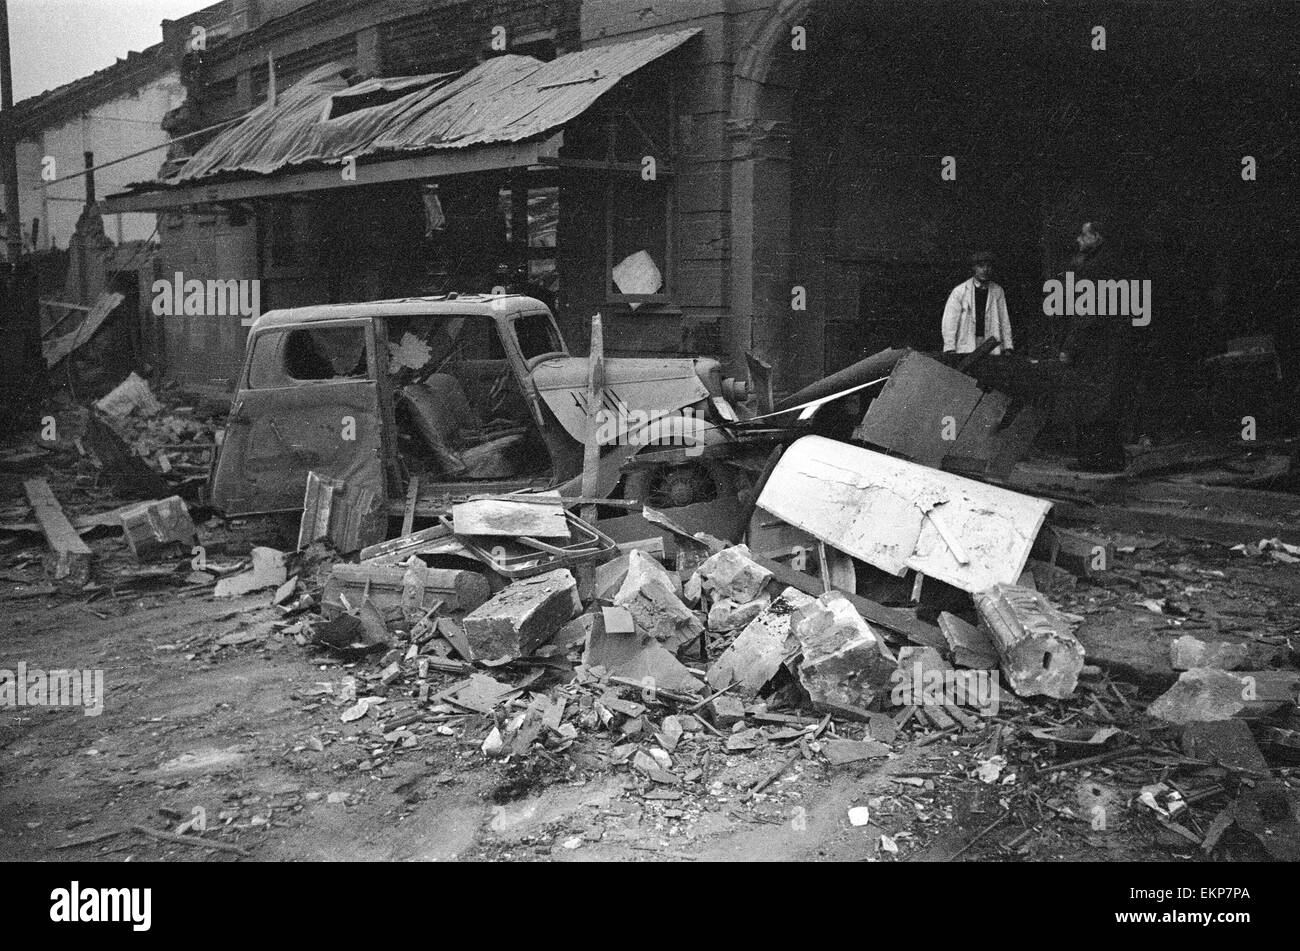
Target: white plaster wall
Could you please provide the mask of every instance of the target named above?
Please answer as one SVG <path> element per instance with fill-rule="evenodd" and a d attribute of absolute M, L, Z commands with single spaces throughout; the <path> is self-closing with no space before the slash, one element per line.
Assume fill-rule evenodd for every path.
<path fill-rule="evenodd" d="M 131 94 L 105 102 L 76 117 L 42 131 L 40 136 L 19 142 L 18 154 L 19 200 L 24 241 L 30 247 L 32 219 L 41 219 L 38 248 L 66 247 L 84 205 L 85 184 L 83 176 L 41 189 L 42 159 L 52 155 L 58 178 L 82 170 L 84 151 L 93 151 L 96 165 L 169 141 L 160 124 L 165 114 L 184 100 L 185 94 L 178 75 L 172 71 Z M 161 148 L 98 171 L 95 176 L 97 198 L 125 190 L 128 184 L 155 178 L 166 155 L 166 148 Z M 117 242 L 148 239 L 155 230 L 156 215 L 146 213 L 125 213 L 105 216 L 104 225 L 108 237 Z"/>

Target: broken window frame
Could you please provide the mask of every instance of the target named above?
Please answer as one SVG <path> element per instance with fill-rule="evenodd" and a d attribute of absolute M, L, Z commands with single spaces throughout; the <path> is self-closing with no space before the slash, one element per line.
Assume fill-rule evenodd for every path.
<path fill-rule="evenodd" d="M 676 154 L 677 99 L 674 73 L 648 67 L 634 82 L 620 84 L 627 98 L 606 102 L 589 111 L 587 119 L 604 127 L 604 154 L 598 158 L 589 152 L 562 156 L 549 163 L 571 172 L 577 171 L 603 176 L 602 218 L 605 237 L 605 256 L 603 298 L 606 303 L 641 304 L 671 304 L 675 287 L 676 202 L 674 169 Z M 614 260 L 614 211 L 620 179 L 624 187 L 648 187 L 661 191 L 663 230 L 662 259 L 654 258 L 662 277 L 662 287 L 655 294 L 624 294 L 617 291 L 612 272 L 619 262 Z M 645 101 L 663 104 L 665 111 L 663 127 L 666 142 L 656 141 L 638 117 L 633 104 L 638 92 L 652 90 L 643 97 Z M 642 179 L 641 156 L 652 155 L 656 161 L 656 178 L 652 182 Z M 635 146 L 636 161 L 625 159 L 629 146 Z"/>
<path fill-rule="evenodd" d="M 317 386 L 345 385 L 360 382 L 378 383 L 380 368 L 377 361 L 377 339 L 373 321 L 366 318 L 326 321 L 270 327 L 260 331 L 249 340 L 250 355 L 242 389 L 261 391 Z M 301 379 L 291 376 L 285 363 L 285 347 L 277 346 L 278 362 L 276 366 L 277 379 L 268 383 L 260 378 L 254 379 L 259 367 L 256 357 L 258 346 L 265 340 L 277 335 L 284 337 L 287 343 L 289 335 L 296 331 L 340 330 L 358 327 L 362 329 L 366 351 L 366 372 L 364 376 L 342 376 L 314 379 Z"/>
<path fill-rule="evenodd" d="M 673 248 L 675 239 L 673 190 L 669 182 L 661 180 L 650 182 L 642 181 L 638 171 L 634 187 L 649 187 L 661 189 L 664 225 L 663 261 L 655 261 L 660 270 L 662 285 L 659 291 L 653 294 L 625 294 L 615 290 L 613 271 L 619 262 L 614 260 L 614 219 L 616 174 L 609 174 L 606 183 L 604 208 L 605 230 L 605 278 L 604 291 L 606 303 L 668 303 L 672 301 L 674 262 Z M 664 175 L 663 170 L 657 170 L 657 175 Z"/>

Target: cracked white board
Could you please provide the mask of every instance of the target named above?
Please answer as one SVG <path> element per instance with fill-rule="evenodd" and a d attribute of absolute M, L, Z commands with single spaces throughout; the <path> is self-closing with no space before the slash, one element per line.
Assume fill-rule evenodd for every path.
<path fill-rule="evenodd" d="M 794 443 L 784 453 L 757 502 L 762 509 L 850 555 L 899 577 L 911 569 L 971 592 L 983 591 L 998 583 L 1015 584 L 1052 503 L 855 446 L 817 436 L 807 436 Z"/>

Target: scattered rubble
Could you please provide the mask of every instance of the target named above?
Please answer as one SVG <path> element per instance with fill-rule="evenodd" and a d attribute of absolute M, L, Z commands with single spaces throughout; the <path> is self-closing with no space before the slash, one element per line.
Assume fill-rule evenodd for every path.
<path fill-rule="evenodd" d="M 91 424 L 113 434 L 107 460 L 60 445 L 78 475 L 27 479 L 28 502 L 7 512 L 6 537 L 46 543 L 53 578 L 95 610 L 154 584 L 163 596 L 261 597 L 229 613 L 240 622 L 183 647 L 199 661 L 292 643 L 314 653 L 335 680 L 303 700 L 329 720 L 298 751 L 310 757 L 343 742 L 330 728 L 363 738 L 353 767 L 376 777 L 434 742 L 455 744 L 457 755 L 501 771 L 507 799 L 515 772 L 615 773 L 624 795 L 665 822 L 722 807 L 751 821 L 789 821 L 800 783 L 834 773 L 876 779 L 892 792 L 862 796 L 840 824 L 868 831 L 872 858 L 890 861 L 923 853 L 909 822 L 943 820 L 972 831 L 954 852 L 1038 855 L 1048 821 L 1088 836 L 1099 821 L 1149 829 L 1189 851 L 1288 854 L 1272 817 L 1291 800 L 1300 750 L 1300 674 L 1294 669 L 1294 546 L 1267 540 L 1238 548 L 1046 521 L 1053 503 L 816 436 L 794 443 L 758 495 L 759 514 L 801 532 L 818 554 L 816 571 L 785 554 L 667 526 L 663 539 L 621 550 L 556 495 L 490 497 L 449 503 L 439 523 L 364 546 L 357 513 L 370 510 L 357 488 L 311 473 L 298 538 L 275 543 L 246 520 L 221 520 L 185 489 L 212 445 L 164 399 L 155 411 L 133 383 Z M 15 587 L 53 597 L 35 554 L 15 544 L 6 566 Z M 123 507 L 119 474 L 139 469 L 119 459 L 121 447 L 167 491 Z M 1001 448 L 983 444 L 955 456 L 991 468 Z M 1095 633 L 1103 626 L 1147 660 L 1123 656 Z M 556 846 L 576 850 L 591 843 L 579 829 Z M 164 449 L 172 419 L 187 448 Z M 990 436 L 972 410 L 965 432 Z M 585 592 L 574 575 L 585 568 L 594 582 Z M 1014 815 L 1020 826 L 989 827 Z M 1276 588 L 1251 576 L 1268 571 Z"/>

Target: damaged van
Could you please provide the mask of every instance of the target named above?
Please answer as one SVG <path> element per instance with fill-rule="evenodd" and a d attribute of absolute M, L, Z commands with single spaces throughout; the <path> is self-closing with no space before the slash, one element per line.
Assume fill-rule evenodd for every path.
<path fill-rule="evenodd" d="M 587 422 L 587 357 L 572 356 L 548 308 L 539 301 L 522 295 L 453 295 L 313 306 L 267 312 L 254 322 L 210 486 L 211 503 L 227 515 L 302 511 L 308 472 L 372 489 L 378 511 L 401 513 L 413 479 L 418 481 L 417 515 L 431 515 L 469 494 L 557 488 L 565 495 L 578 495 Z M 624 495 L 664 509 L 733 496 L 751 461 L 732 425 L 745 415 L 746 381 L 723 380 L 718 361 L 704 358 L 607 358 L 598 439 L 601 445 L 600 498 Z"/>

